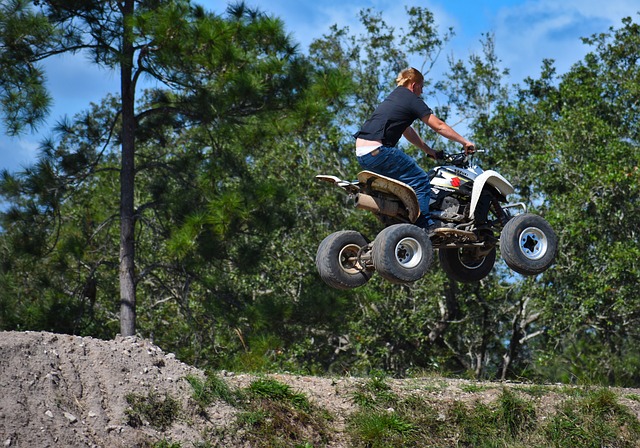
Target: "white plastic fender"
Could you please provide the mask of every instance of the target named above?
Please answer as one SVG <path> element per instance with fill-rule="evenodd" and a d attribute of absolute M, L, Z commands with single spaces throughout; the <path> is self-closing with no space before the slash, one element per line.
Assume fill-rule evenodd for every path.
<path fill-rule="evenodd" d="M 514 193 L 514 187 L 501 175 L 495 171 L 491 170 L 487 170 L 474 179 L 474 182 L 470 207 L 470 211 L 469 215 L 470 219 L 474 219 L 475 210 L 483 188 L 486 183 L 496 188 L 500 193 L 506 197 L 508 195 Z"/>
<path fill-rule="evenodd" d="M 407 210 L 410 222 L 414 223 L 420 215 L 420 209 L 416 194 L 412 187 L 402 182 L 370 171 L 365 170 L 358 173 L 357 178 L 362 184 L 370 183 L 373 189 L 393 194 L 401 199 Z"/>
<path fill-rule="evenodd" d="M 315 177 L 317 180 L 335 184 L 337 186 L 345 190 L 351 194 L 355 194 L 359 192 L 359 188 L 356 183 L 351 182 L 344 180 L 332 175 L 316 175 Z"/>

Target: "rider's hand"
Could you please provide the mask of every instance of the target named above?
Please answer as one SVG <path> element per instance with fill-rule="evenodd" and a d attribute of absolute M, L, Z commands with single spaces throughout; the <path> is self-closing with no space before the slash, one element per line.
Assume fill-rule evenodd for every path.
<path fill-rule="evenodd" d="M 476 149 L 474 144 L 470 142 L 465 143 L 463 146 L 465 154 L 466 155 L 468 155 L 474 153 Z"/>
<path fill-rule="evenodd" d="M 434 157 L 436 161 L 440 160 L 444 160 L 444 150 L 439 150 L 435 151 L 435 157 Z"/>

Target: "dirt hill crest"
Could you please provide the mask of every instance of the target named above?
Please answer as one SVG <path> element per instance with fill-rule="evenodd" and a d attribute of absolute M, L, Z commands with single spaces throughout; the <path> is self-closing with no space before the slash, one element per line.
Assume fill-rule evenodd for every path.
<path fill-rule="evenodd" d="M 181 362 L 146 339 L 134 337 L 118 337 L 108 341 L 91 338 L 41 332 L 0 332 L 0 446 L 25 448 L 40 447 L 151 447 L 160 442 L 169 441 L 183 447 L 203 446 L 203 434 L 216 434 L 221 436 L 216 440 L 207 439 L 208 446 L 247 446 L 241 434 L 225 431 L 236 420 L 237 408 L 218 400 L 203 414 L 193 402 L 193 389 L 185 377 L 206 378 L 202 371 Z M 366 383 L 367 379 L 348 377 L 326 378 L 281 374 L 267 375 L 307 396 L 311 403 L 324 409 L 331 415 L 331 439 L 321 446 L 338 447 L 349 446 L 344 431 L 346 420 L 357 407 L 352 398 L 358 387 Z M 386 381 L 396 394 L 427 396 L 430 402 L 448 404 L 454 402 L 493 401 L 508 383 L 482 383 L 433 377 Z M 168 427 L 160 429 L 145 422 L 132 424 L 129 413 L 132 406 L 126 397 L 132 394 L 143 396 L 173 397 L 179 403 L 182 416 Z M 246 388 L 260 376 L 221 372 L 220 376 L 231 389 Z M 534 399 L 544 419 L 544 409 L 552 409 L 561 399 L 559 394 L 547 393 Z M 624 403 L 640 420 L 640 402 L 631 398 Z M 640 396 L 640 389 L 629 389 L 619 396 Z"/>

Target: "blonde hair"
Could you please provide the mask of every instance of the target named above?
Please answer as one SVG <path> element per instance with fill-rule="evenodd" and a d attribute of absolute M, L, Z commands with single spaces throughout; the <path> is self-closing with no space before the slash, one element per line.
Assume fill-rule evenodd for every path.
<path fill-rule="evenodd" d="M 415 83 L 422 84 L 424 81 L 424 77 L 421 72 L 416 69 L 412 67 L 403 70 L 399 73 L 396 79 L 397 86 L 403 86 L 408 87 L 411 83 Z"/>

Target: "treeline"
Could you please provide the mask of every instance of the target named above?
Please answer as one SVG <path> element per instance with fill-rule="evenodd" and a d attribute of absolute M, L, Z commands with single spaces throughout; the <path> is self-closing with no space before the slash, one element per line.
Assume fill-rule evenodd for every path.
<path fill-rule="evenodd" d="M 50 102 L 40 61 L 64 52 L 87 51 L 93 61 L 124 78 L 123 91 L 58 124 L 43 144 L 37 162 L 23 171 L 1 173 L 0 194 L 6 205 L 0 216 L 0 329 L 53 331 L 106 338 L 132 330 L 177 354 L 181 360 L 204 368 L 261 371 L 277 369 L 314 374 L 383 371 L 396 375 L 433 371 L 479 378 L 527 379 L 637 386 L 640 382 L 639 209 L 640 27 L 629 17 L 618 26 L 583 40 L 591 52 L 565 74 L 557 74 L 551 61 L 542 61 L 540 76 L 512 86 L 494 50 L 493 35 L 482 35 L 483 51 L 464 60 L 450 60 L 448 72 L 435 80 L 429 73 L 455 31 L 440 32 L 428 8 L 407 8 L 406 27 L 391 27 L 377 11 L 362 10 L 363 35 L 333 26 L 302 55 L 280 20 L 241 4 L 230 5 L 224 16 L 214 15 L 187 1 L 12 1 L 0 6 L 0 99 L 6 131 L 12 135 L 40 124 Z M 448 105 L 434 108 L 441 118 L 463 117 L 471 139 L 485 150 L 480 164 L 497 169 L 517 187 L 516 196 L 549 221 L 561 240 L 556 265 L 536 278 L 522 278 L 500 263 L 486 280 L 470 285 L 451 282 L 435 264 L 426 278 L 410 286 L 394 286 L 375 277 L 364 287 L 350 291 L 334 291 L 322 283 L 314 269 L 315 250 L 324 236 L 339 229 L 355 229 L 373 238 L 380 229 L 374 218 L 353 208 L 339 191 L 313 181 L 318 172 L 353 179 L 358 171 L 351 134 L 390 89 L 398 71 L 411 64 L 426 73 L 425 98 L 439 96 Z M 421 132 L 435 147 L 455 151 L 424 128 Z M 142 76 L 155 80 L 156 87 L 142 90 Z"/>

